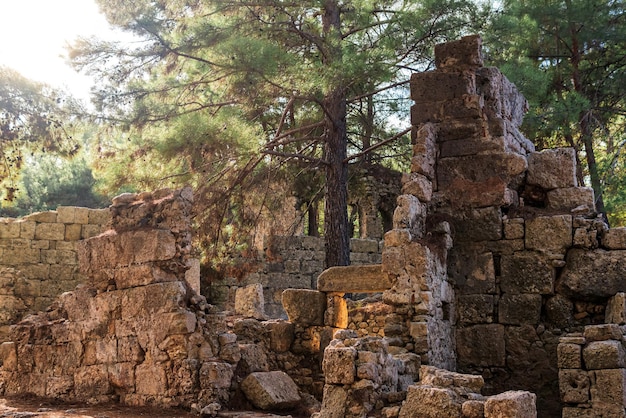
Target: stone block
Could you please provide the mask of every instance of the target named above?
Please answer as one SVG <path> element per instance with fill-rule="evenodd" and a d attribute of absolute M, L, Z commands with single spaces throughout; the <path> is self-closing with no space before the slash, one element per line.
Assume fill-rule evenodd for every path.
<path fill-rule="evenodd" d="M 525 230 L 524 219 L 522 218 L 514 218 L 512 219 L 506 219 L 503 221 L 504 235 L 505 239 L 509 240 L 520 239 L 524 239 Z"/>
<path fill-rule="evenodd" d="M 108 394 L 111 390 L 111 388 L 108 377 L 107 365 L 95 365 L 78 368 L 74 374 L 74 392 L 80 395 L 82 399 L 88 399 L 95 396 Z M 150 380 L 150 376 L 144 376 L 146 380 Z"/>
<path fill-rule="evenodd" d="M 109 208 L 103 209 L 88 209 L 88 223 L 94 225 L 105 225 L 109 223 L 111 219 L 111 212 Z"/>
<path fill-rule="evenodd" d="M 571 215 L 559 215 L 555 216 L 544 216 L 526 220 L 525 242 L 526 249 L 549 253 L 560 253 L 564 254 L 566 250 L 572 246 L 572 219 Z"/>
<path fill-rule="evenodd" d="M 36 225 L 35 234 L 35 239 L 40 240 L 63 241 L 65 238 L 65 225 L 58 223 L 40 223 Z"/>
<path fill-rule="evenodd" d="M 498 319 L 499 323 L 512 325 L 533 324 L 538 324 L 540 319 L 542 304 L 542 296 L 539 294 L 511 294 L 507 293 L 502 295 L 499 302 Z"/>
<path fill-rule="evenodd" d="M 453 387 L 465 390 L 465 393 L 473 393 L 477 394 L 481 393 L 485 382 L 483 377 L 479 375 L 464 374 L 450 371 L 431 366 L 421 366 L 420 375 L 421 377 L 420 384 L 444 388 Z"/>
<path fill-rule="evenodd" d="M 56 208 L 57 214 L 57 218 L 56 222 L 61 223 L 67 224 L 71 223 L 75 223 L 75 219 L 76 207 L 66 206 L 60 206 Z"/>
<path fill-rule="evenodd" d="M 114 389 L 126 392 L 126 391 L 130 392 L 135 389 L 135 363 L 129 362 L 121 363 L 112 364 L 107 366 L 110 383 Z"/>
<path fill-rule="evenodd" d="M 537 418 L 536 401 L 536 395 L 532 393 L 524 391 L 508 391 L 494 396 L 488 397 L 485 403 L 485 418 Z"/>
<path fill-rule="evenodd" d="M 560 188 L 551 190 L 547 192 L 547 196 L 546 205 L 547 209 L 555 210 L 576 212 L 578 214 L 590 214 L 595 213 L 595 201 L 593 189 L 589 187 L 571 187 L 569 188 Z"/>
<path fill-rule="evenodd" d="M 347 302 L 342 293 L 328 293 L 327 298 L 327 308 L 324 315 L 324 324 L 334 328 L 347 328 L 349 320 L 348 317 L 348 313 Z"/>
<path fill-rule="evenodd" d="M 20 226 L 20 238 L 24 239 L 33 240 L 35 236 L 35 234 L 36 222 L 31 221 L 27 221 L 21 220 L 23 221 L 19 222 Z"/>
<path fill-rule="evenodd" d="M 419 201 L 417 197 L 408 194 L 404 194 L 397 197 L 397 205 L 393 215 L 393 225 L 394 229 L 407 229 L 413 237 L 420 238 L 424 235 L 424 225 L 426 217 L 427 209 L 425 204 Z"/>
<path fill-rule="evenodd" d="M 440 144 L 440 158 L 469 156 L 478 154 L 503 153 L 507 151 L 506 143 L 504 137 L 484 137 L 482 131 L 477 135 L 462 139 L 446 140 Z M 476 123 L 479 124 L 481 121 L 477 119 Z"/>
<path fill-rule="evenodd" d="M 456 333 L 457 353 L 459 367 L 475 366 L 484 367 L 504 367 L 506 358 L 505 349 L 504 326 L 499 324 L 488 324 L 486 325 L 477 325 L 461 328 L 457 328 Z"/>
<path fill-rule="evenodd" d="M 256 372 L 251 374 L 241 382 L 241 388 L 247 399 L 256 407 L 265 410 L 287 410 L 296 407 L 301 401 L 297 386 L 287 374 L 281 371 L 274 371 L 270 372 Z"/>
<path fill-rule="evenodd" d="M 502 255 L 501 262 L 501 288 L 503 292 L 511 294 L 529 293 L 546 294 L 552 294 L 554 290 L 555 271 L 550 259 L 539 253 L 524 252 L 511 255 Z"/>
<path fill-rule="evenodd" d="M 453 99 L 462 97 L 469 94 L 476 94 L 476 78 L 474 72 L 455 72 L 427 71 L 429 72 L 413 73 L 410 81 L 411 99 L 417 103 L 427 103 Z"/>
<path fill-rule="evenodd" d="M 81 224 L 88 224 L 89 222 L 89 213 L 90 209 L 89 208 L 81 207 L 75 207 L 74 214 L 74 223 Z"/>
<path fill-rule="evenodd" d="M 81 239 L 82 229 L 82 225 L 80 224 L 68 224 L 65 228 L 65 238 L 64 236 L 65 241 L 77 241 Z"/>
<path fill-rule="evenodd" d="M 622 368 L 618 368 L 616 369 L 597 370 L 593 372 L 595 378 L 595 382 L 591 389 L 591 400 L 595 403 L 605 403 L 623 407 L 626 406 L 626 369 Z"/>
<path fill-rule="evenodd" d="M 410 110 L 412 125 L 419 125 L 429 123 L 440 123 L 448 120 L 461 119 L 478 119 L 482 117 L 482 110 L 484 105 L 482 96 L 476 94 L 472 95 L 465 95 L 464 97 L 443 101 L 424 103 L 417 103 L 412 106 Z"/>
<path fill-rule="evenodd" d="M 585 327 L 583 334 L 583 336 L 587 342 L 597 341 L 614 340 L 618 341 L 622 340 L 623 335 L 621 327 L 616 324 L 600 324 L 598 325 L 590 325 Z"/>
<path fill-rule="evenodd" d="M 295 332 L 294 324 L 280 320 L 273 320 L 263 323 L 269 332 L 270 342 L 270 349 L 275 352 L 281 353 L 289 351 L 294 340 Z"/>
<path fill-rule="evenodd" d="M 586 371 L 577 369 L 564 369 L 559 371 L 559 388 L 561 399 L 561 401 L 565 403 L 576 404 L 588 402 L 590 398 L 590 381 L 588 373 Z"/>
<path fill-rule="evenodd" d="M 235 297 L 235 313 L 248 318 L 265 319 L 264 297 L 262 284 L 256 284 L 252 284 L 245 287 L 241 287 L 236 290 Z"/>
<path fill-rule="evenodd" d="M 490 130 L 493 136 L 504 136 L 507 140 L 509 147 L 516 152 L 523 155 L 529 150 L 534 151 L 534 147 L 531 142 L 522 136 L 517 129 L 522 123 L 523 117 L 528 108 L 528 103 L 521 93 L 517 90 L 516 86 L 505 77 L 500 70 L 494 67 L 486 67 L 477 69 L 477 83 L 484 98 L 484 111 L 490 123 Z M 495 125 L 504 125 L 504 127 L 494 126 Z"/>
<path fill-rule="evenodd" d="M 231 387 L 232 381 L 234 374 L 233 368 L 230 364 L 214 361 L 209 361 L 202 364 L 199 375 L 201 388 L 213 390 L 218 389 L 227 389 Z"/>
<path fill-rule="evenodd" d="M 496 241 L 502 239 L 502 216 L 500 208 L 495 207 L 466 209 L 461 211 L 457 210 L 452 211 L 451 224 L 455 232 L 454 237 L 455 243 L 460 242 L 491 241 Z"/>
<path fill-rule="evenodd" d="M 406 400 L 400 409 L 399 418 L 430 418 L 453 417 L 461 417 L 463 399 L 450 389 L 425 386 L 421 386 L 413 385 L 408 387 Z"/>
<path fill-rule="evenodd" d="M 322 363 L 322 369 L 324 373 L 326 384 L 350 384 L 354 383 L 356 375 L 356 366 L 357 350 L 353 347 L 339 347 L 327 346 L 324 351 L 324 355 Z"/>
<path fill-rule="evenodd" d="M 0 359 L 2 370 L 7 371 L 17 371 L 18 362 L 17 355 L 16 344 L 13 342 L 4 342 L 0 344 Z"/>
<path fill-rule="evenodd" d="M 626 250 L 617 250 L 607 251 L 602 249 L 588 250 L 575 248 L 568 251 L 566 259 L 566 264 L 561 275 L 558 286 L 558 291 L 568 297 L 583 300 L 598 298 L 609 298 L 620 292 L 626 292 L 626 281 L 624 281 L 624 271 L 626 271 Z"/>
<path fill-rule="evenodd" d="M 565 343 L 560 343 L 557 347 L 557 364 L 559 369 L 582 369 L 582 349 L 581 345 L 577 344 Z"/>
<path fill-rule="evenodd" d="M 485 401 L 479 400 L 469 400 L 462 403 L 462 418 L 484 418 L 484 405 Z"/>
<path fill-rule="evenodd" d="M 290 322 L 301 325 L 324 325 L 324 312 L 326 308 L 326 297 L 325 293 L 317 291 L 305 289 L 285 289 L 282 294 L 282 301 L 284 309 L 288 316 Z"/>
<path fill-rule="evenodd" d="M 20 238 L 21 224 L 17 222 L 9 221 L 0 221 L 0 239 L 7 239 Z"/>
<path fill-rule="evenodd" d="M 556 149 L 547 149 L 540 152 L 531 153 L 528 158 L 528 165 L 527 184 L 538 186 L 546 190 L 550 190 L 558 188 L 564 188 L 577 187 L 575 150 L 572 148 L 558 148 Z"/>
<path fill-rule="evenodd" d="M 323 390 L 323 396 L 320 414 L 319 418 L 346 418 L 346 408 L 348 401 L 348 391 L 342 386 L 327 384 L 325 384 Z"/>
<path fill-rule="evenodd" d="M 526 158 L 517 154 L 509 153 L 501 153 L 499 154 L 487 154 L 458 157 L 440 158 L 437 163 L 437 180 L 438 190 L 441 191 L 448 188 L 460 179 L 471 182 L 489 185 L 489 181 L 496 185 L 496 180 L 502 183 L 505 187 L 511 184 L 517 184 L 527 168 Z"/>
<path fill-rule="evenodd" d="M 624 325 L 626 324 L 626 293 L 622 292 L 617 292 L 613 297 L 609 298 L 605 312 L 605 322 L 613 324 Z"/>
<path fill-rule="evenodd" d="M 612 228 L 605 231 L 601 238 L 601 242 L 603 247 L 610 250 L 621 250 L 626 249 L 626 227 L 619 228 Z"/>
<path fill-rule="evenodd" d="M 162 396 L 167 390 L 167 378 L 165 370 L 161 365 L 148 362 L 145 362 L 136 366 L 135 373 L 136 385 L 135 390 L 137 394 L 148 395 L 155 395 Z"/>
<path fill-rule="evenodd" d="M 191 258 L 186 260 L 187 269 L 185 272 L 185 281 L 190 287 L 193 291 L 199 295 L 201 294 L 201 285 L 200 260 L 196 258 Z"/>
<path fill-rule="evenodd" d="M 332 267 L 323 271 L 319 276 L 317 280 L 317 289 L 322 292 L 359 293 L 369 293 L 380 292 L 390 288 L 391 284 L 386 274 L 383 274 L 382 267 L 379 263 L 378 265 L 348 266 L 340 266 Z"/>
<path fill-rule="evenodd" d="M 411 134 L 413 146 L 413 156 L 411 162 L 411 172 L 421 174 L 425 176 L 430 180 L 435 180 L 435 166 L 437 147 L 436 149 L 437 129 L 433 123 L 427 123 L 412 129 Z"/>
<path fill-rule="evenodd" d="M 438 69 L 453 69 L 457 70 L 462 69 L 475 69 L 483 66 L 482 52 L 482 40 L 480 36 L 476 35 L 471 35 L 460 38 L 460 40 L 435 45 L 435 63 Z"/>
<path fill-rule="evenodd" d="M 55 223 L 57 218 L 57 211 L 48 211 L 46 212 L 37 212 L 26 216 L 22 219 L 29 221 L 45 223 Z"/>
<path fill-rule="evenodd" d="M 583 348 L 583 358 L 585 367 L 587 370 L 610 369 L 614 369 L 626 367 L 626 351 L 621 341 L 609 340 L 605 341 L 593 341 Z"/>
<path fill-rule="evenodd" d="M 82 225 L 81 234 L 82 239 L 86 239 L 97 236 L 98 235 L 102 232 L 102 227 L 99 225 L 88 224 L 86 225 Z"/>
<path fill-rule="evenodd" d="M 453 247 L 450 252 L 448 258 L 448 274 L 451 280 L 455 283 L 461 294 L 491 294 L 496 293 L 496 282 L 493 256 L 491 252 L 481 253 L 465 250 L 461 247 Z"/>
<path fill-rule="evenodd" d="M 471 295 L 460 295 L 458 299 L 458 303 L 457 310 L 460 324 L 469 324 L 494 323 L 494 295 L 473 294 Z"/>
<path fill-rule="evenodd" d="M 422 174 L 416 173 L 412 173 L 408 174 L 404 174 L 402 182 L 403 183 L 402 194 L 409 194 L 415 196 L 422 202 L 429 203 L 432 199 L 433 187 L 432 181 Z"/>

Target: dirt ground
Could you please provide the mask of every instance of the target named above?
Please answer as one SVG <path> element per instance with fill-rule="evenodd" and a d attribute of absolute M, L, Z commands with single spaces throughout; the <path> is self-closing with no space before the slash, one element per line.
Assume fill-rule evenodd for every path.
<path fill-rule="evenodd" d="M 143 418 L 147 417 L 162 418 L 199 418 L 196 414 L 184 410 L 144 407 L 126 407 L 114 404 L 97 406 L 73 404 L 59 404 L 35 398 L 0 398 L 0 418 L 109 418 Z M 221 411 L 216 417 L 223 418 L 286 418 L 290 415 L 281 416 L 256 412 L 243 412 Z"/>

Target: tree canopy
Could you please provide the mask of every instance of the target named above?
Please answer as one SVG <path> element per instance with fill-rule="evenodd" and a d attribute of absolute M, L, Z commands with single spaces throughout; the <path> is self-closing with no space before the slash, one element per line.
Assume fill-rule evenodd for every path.
<path fill-rule="evenodd" d="M 72 54 L 74 65 L 102 78 L 94 97 L 103 117 L 134 130 L 127 138 L 143 143 L 158 131 L 164 148 L 177 150 L 180 159 L 187 162 L 177 166 L 167 178 L 180 173 L 204 173 L 204 178 L 225 178 L 225 170 L 237 169 L 229 188 L 257 169 L 290 161 L 324 175 L 326 260 L 327 266 L 348 264 L 347 171 L 349 163 L 383 154 L 384 145 L 408 133 L 408 124 L 393 116 L 400 108 L 408 115 L 406 95 L 388 94 L 395 89 L 402 89 L 410 72 L 428 69 L 432 59 L 430 51 L 435 43 L 456 37 L 482 18 L 472 2 L 463 0 L 382 2 L 370 0 L 336 1 L 223 0 L 111 1 L 98 2 L 111 23 L 135 34 L 140 40 L 135 48 L 88 38 L 77 43 Z M 159 150 L 156 144 L 149 151 Z"/>

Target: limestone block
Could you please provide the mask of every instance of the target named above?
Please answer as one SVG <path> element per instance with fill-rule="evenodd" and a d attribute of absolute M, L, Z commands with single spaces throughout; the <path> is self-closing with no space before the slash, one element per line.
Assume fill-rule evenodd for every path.
<path fill-rule="evenodd" d="M 74 374 L 74 392 L 80 396 L 84 401 L 95 396 L 108 394 L 111 389 L 108 377 L 108 371 L 106 365 L 94 365 L 92 366 L 80 367 Z M 150 376 L 142 376 L 148 382 L 155 378 Z M 165 388 L 160 392 L 156 392 L 155 394 L 164 392 Z"/>
<path fill-rule="evenodd" d="M 422 202 L 430 202 L 432 198 L 433 188 L 432 180 L 430 180 L 424 175 L 417 173 L 412 173 L 408 174 L 404 173 L 402 181 L 403 185 L 402 190 L 402 194 L 409 194 L 415 196 Z"/>
<path fill-rule="evenodd" d="M 86 239 L 97 236 L 98 235 L 102 232 L 102 227 L 99 225 L 89 224 L 85 224 L 87 225 L 82 225 L 81 234 L 82 239 Z"/>
<path fill-rule="evenodd" d="M 424 203 L 420 202 L 418 198 L 412 195 L 404 194 L 397 197 L 397 205 L 393 215 L 393 223 L 394 229 L 408 229 L 413 237 L 419 238 L 423 236 L 424 230 L 424 225 L 427 211 Z"/>
<path fill-rule="evenodd" d="M 499 302 L 498 317 L 498 323 L 514 325 L 529 324 L 538 324 L 540 319 L 542 304 L 542 296 L 539 294 L 532 294 L 528 293 L 522 294 L 507 294 L 502 295 Z"/>
<path fill-rule="evenodd" d="M 462 413 L 462 399 L 453 390 L 442 388 L 415 385 L 408 388 L 406 400 L 403 404 L 400 410 L 399 418 L 431 418 L 454 417 L 460 417 Z"/>
<path fill-rule="evenodd" d="M 563 253 L 572 246 L 572 217 L 569 215 L 551 216 L 537 217 L 526 221 L 525 241 L 525 245 L 527 249 L 550 253 Z"/>
<path fill-rule="evenodd" d="M 46 385 L 46 392 L 45 396 L 48 398 L 61 398 L 65 394 L 67 394 L 73 389 L 74 385 L 73 376 L 51 376 L 47 378 Z"/>
<path fill-rule="evenodd" d="M 480 154 L 499 153 L 503 153 L 507 151 L 506 142 L 504 137 L 485 137 L 483 132 L 479 132 L 469 137 L 461 139 L 448 140 L 444 139 L 440 136 L 440 141 L 445 141 L 440 143 L 440 158 L 453 157 L 459 157 Z M 475 123 L 482 128 L 484 127 L 483 121 L 477 119 Z"/>
<path fill-rule="evenodd" d="M 324 351 L 324 357 L 322 363 L 322 369 L 324 373 L 326 383 L 333 384 L 351 384 L 354 382 L 356 375 L 356 367 L 355 363 L 357 356 L 357 350 L 353 347 L 339 347 L 327 346 Z"/>
<path fill-rule="evenodd" d="M 17 222 L 10 221 L 6 221 L 2 220 L 4 221 L 0 221 L 0 239 L 5 239 L 20 238 L 21 224 Z"/>
<path fill-rule="evenodd" d="M 391 287 L 388 277 L 382 271 L 382 266 L 378 263 L 377 265 L 347 266 L 340 266 L 332 267 L 323 271 L 319 276 L 317 280 L 317 289 L 322 292 L 359 293 L 381 292 Z"/>
<path fill-rule="evenodd" d="M 502 255 L 501 262 L 501 288 L 503 292 L 513 294 L 528 293 L 549 294 L 553 293 L 554 282 L 555 278 L 555 272 L 551 262 L 548 258 L 538 253 L 524 252 L 511 255 Z"/>
<path fill-rule="evenodd" d="M 428 123 L 413 128 L 411 134 L 413 146 L 413 156 L 411 162 L 411 172 L 424 175 L 430 180 L 435 180 L 435 166 L 437 147 L 436 148 L 437 128 L 433 123 Z"/>
<path fill-rule="evenodd" d="M 451 222 L 452 227 L 455 232 L 454 236 L 455 242 L 492 241 L 500 240 L 502 237 L 502 215 L 499 207 L 486 207 L 484 208 L 475 208 L 460 211 L 456 210 L 451 213 L 452 217 Z"/>
<path fill-rule="evenodd" d="M 484 401 L 478 400 L 469 400 L 462 403 L 462 418 L 484 418 Z"/>
<path fill-rule="evenodd" d="M 559 389 L 562 402 L 575 404 L 588 402 L 590 398 L 590 381 L 588 373 L 586 371 L 577 369 L 564 369 L 559 371 Z"/>
<path fill-rule="evenodd" d="M 2 252 L 2 265 L 14 266 L 24 264 L 36 264 L 40 263 L 41 259 L 41 250 L 37 249 L 19 248 L 10 249 L 5 247 Z"/>
<path fill-rule="evenodd" d="M 621 327 L 616 324 L 601 324 L 597 325 L 590 325 L 585 327 L 583 334 L 583 336 L 587 342 L 597 341 L 614 340 L 620 341 L 623 335 Z"/>
<path fill-rule="evenodd" d="M 583 358 L 585 366 L 587 370 L 609 369 L 613 369 L 626 367 L 626 352 L 621 341 L 609 340 L 605 341 L 597 341 L 589 343 L 583 350 Z"/>
<path fill-rule="evenodd" d="M 129 320 L 140 317 L 153 317 L 156 313 L 178 312 L 181 306 L 185 306 L 186 288 L 182 282 L 176 281 L 177 282 L 158 283 L 129 289 L 121 293 L 121 315 L 123 320 Z"/>
<path fill-rule="evenodd" d="M 619 250 L 626 249 L 626 227 L 619 228 L 612 228 L 605 231 L 601 238 L 602 246 L 607 249 L 612 250 Z"/>
<path fill-rule="evenodd" d="M 16 344 L 13 342 L 4 342 L 0 344 L 0 359 L 2 370 L 7 371 L 17 371 L 18 362 L 17 361 L 17 357 Z"/>
<path fill-rule="evenodd" d="M 499 154 L 488 154 L 457 157 L 442 158 L 438 160 L 437 167 L 437 183 L 439 192 L 448 188 L 460 179 L 471 182 L 483 184 L 487 187 L 492 184 L 495 186 L 497 184 L 496 180 L 500 181 L 505 187 L 511 184 L 516 184 L 525 171 L 527 166 L 526 159 L 518 154 L 508 153 L 503 153 Z"/>
<path fill-rule="evenodd" d="M 111 213 L 109 208 L 103 209 L 88 209 L 88 223 L 94 225 L 105 225 L 109 223 L 111 219 Z"/>
<path fill-rule="evenodd" d="M 609 298 L 605 312 L 605 322 L 615 324 L 622 325 L 626 325 L 626 293 L 622 292 L 617 292 L 613 297 Z"/>
<path fill-rule="evenodd" d="M 522 124 L 523 117 L 528 108 L 528 103 L 521 93 L 517 90 L 516 86 L 507 79 L 498 68 L 491 67 L 477 69 L 477 83 L 480 87 L 479 89 L 484 97 L 484 110 L 488 119 L 491 121 L 503 119 L 506 125 L 512 125 L 504 134 L 509 137 L 522 136 L 517 132 L 517 128 Z M 523 142 L 531 142 L 523 138 L 516 139 L 524 150 L 515 150 L 521 154 L 525 154 L 527 149 L 535 150 L 533 146 Z M 495 131 L 491 134 L 496 136 L 499 132 Z"/>
<path fill-rule="evenodd" d="M 572 148 L 558 148 L 556 149 L 547 149 L 540 152 L 531 153 L 528 158 L 528 166 L 527 183 L 538 186 L 546 190 L 550 190 L 558 188 L 562 188 L 577 187 L 575 150 Z"/>
<path fill-rule="evenodd" d="M 622 368 L 615 368 L 617 369 L 597 370 L 593 373 L 595 377 L 595 382 L 591 389 L 591 398 L 592 402 L 605 403 L 623 407 L 626 406 L 626 369 Z"/>
<path fill-rule="evenodd" d="M 476 94 L 476 78 L 474 72 L 453 72 L 430 71 L 412 74 L 410 82 L 411 99 L 417 103 L 424 103 L 442 101 L 462 97 L 469 94 Z"/>
<path fill-rule="evenodd" d="M 234 374 L 233 368 L 230 364 L 216 361 L 209 361 L 202 364 L 199 375 L 200 381 L 200 385 L 202 389 L 226 389 L 230 388 Z"/>
<path fill-rule="evenodd" d="M 494 295 L 473 294 L 471 295 L 459 295 L 457 309 L 460 324 L 471 324 L 490 323 L 494 322 Z"/>
<path fill-rule="evenodd" d="M 363 253 L 379 253 L 379 240 L 375 239 L 364 239 L 352 238 L 350 241 L 350 247 L 352 252 Z"/>
<path fill-rule="evenodd" d="M 485 418 L 537 418 L 536 403 L 536 395 L 532 393 L 524 391 L 508 391 L 488 398 L 485 403 Z"/>
<path fill-rule="evenodd" d="M 280 353 L 289 351 L 294 340 L 295 327 L 292 323 L 280 320 L 272 320 L 264 323 L 265 327 L 269 330 L 270 342 L 270 348 L 272 351 Z"/>
<path fill-rule="evenodd" d="M 25 239 L 34 240 L 36 224 L 36 222 L 31 221 L 27 221 L 21 220 L 23 221 L 19 222 L 20 226 L 20 238 Z M 0 230 L 2 227 L 0 222 Z M 1 237 L 1 231 L 0 233 L 0 239 Z"/>
<path fill-rule="evenodd" d="M 482 40 L 479 35 L 464 36 L 459 40 L 435 45 L 435 63 L 438 69 L 473 69 L 482 67 L 483 63 L 481 48 L 482 48 Z"/>
<path fill-rule="evenodd" d="M 513 240 L 514 239 L 524 239 L 525 227 L 523 218 L 516 218 L 512 219 L 506 219 L 503 221 L 504 235 L 505 239 Z"/>
<path fill-rule="evenodd" d="M 579 249 L 575 248 L 567 252 L 566 264 L 561 275 L 558 290 L 568 297 L 584 300 L 591 298 L 606 298 L 611 297 L 617 293 L 626 291 L 626 282 L 623 278 L 626 270 L 626 250 L 619 250 L 607 251 L 602 249 L 590 250 Z"/>
<path fill-rule="evenodd" d="M 107 366 L 109 378 L 111 386 L 117 390 L 126 391 L 131 391 L 135 389 L 135 363 L 129 362 L 123 363 L 116 363 Z"/>
<path fill-rule="evenodd" d="M 575 212 L 578 214 L 591 214 L 595 212 L 595 201 L 593 189 L 589 187 L 570 187 L 568 188 L 560 188 L 551 190 L 547 192 L 547 198 L 546 207 L 549 209 L 570 211 Z"/>
<path fill-rule="evenodd" d="M 63 241 L 65 238 L 65 225 L 58 223 L 40 223 L 36 225 L 35 234 L 35 239 L 40 240 L 44 240 Z"/>
<path fill-rule="evenodd" d="M 265 319 L 265 308 L 264 303 L 263 288 L 261 284 L 258 283 L 238 288 L 235 294 L 235 312 L 238 314 L 248 318 Z"/>
<path fill-rule="evenodd" d="M 457 352 L 459 366 L 504 367 L 506 358 L 505 349 L 504 326 L 499 324 L 483 324 L 461 328 L 457 328 L 456 332 Z"/>
<path fill-rule="evenodd" d="M 347 328 L 349 320 L 348 315 L 347 300 L 343 297 L 345 293 L 335 293 L 327 293 L 327 308 L 324 314 L 324 324 L 336 328 Z"/>
<path fill-rule="evenodd" d="M 58 206 L 56 212 L 57 210 L 57 218 L 56 222 L 61 223 L 67 224 L 71 223 L 75 223 L 75 219 L 76 207 L 66 206 Z"/>
<path fill-rule="evenodd" d="M 241 354 L 241 358 L 237 365 L 237 370 L 246 374 L 254 372 L 266 372 L 270 370 L 269 365 L 268 357 L 263 347 L 258 344 L 239 344 L 239 349 Z"/>
<path fill-rule="evenodd" d="M 285 410 L 293 408 L 298 405 L 301 401 L 297 386 L 287 374 L 281 371 L 273 371 L 271 372 L 260 372 L 252 373 L 241 382 L 241 388 L 248 400 L 256 407 L 265 410 Z"/>
<path fill-rule="evenodd" d="M 89 212 L 91 209 L 83 207 L 75 207 L 74 210 L 74 221 L 72 222 L 79 224 L 88 224 L 89 222 Z"/>
<path fill-rule="evenodd" d="M 493 256 L 491 252 L 481 253 L 477 253 L 474 251 L 467 251 L 460 247 L 453 247 L 449 253 L 448 270 L 449 277 L 458 287 L 461 294 L 492 294 L 496 292 L 496 283 Z"/>
<path fill-rule="evenodd" d="M 57 215 L 57 211 L 49 211 L 45 212 L 39 212 L 28 215 L 23 218 L 24 220 L 36 222 L 47 223 L 56 223 Z"/>
<path fill-rule="evenodd" d="M 65 235 L 64 239 L 67 241 L 77 241 L 81 239 L 82 228 L 82 224 L 68 224 L 65 228 Z"/>
<path fill-rule="evenodd" d="M 348 402 L 348 391 L 342 386 L 328 384 L 324 384 L 323 397 L 320 414 L 318 418 L 346 418 L 346 409 Z"/>
<path fill-rule="evenodd" d="M 577 344 L 569 343 L 560 343 L 557 347 L 557 364 L 559 369 L 582 369 L 582 349 L 581 345 Z"/>
<path fill-rule="evenodd" d="M 165 335 L 180 334 L 189 334 L 195 331 L 197 320 L 197 316 L 191 311 L 181 311 L 175 312 L 168 312 L 156 314 L 154 318 L 155 322 L 159 324 L 159 330 L 163 331 Z"/>
<path fill-rule="evenodd" d="M 482 95 L 472 94 L 445 101 L 432 102 L 426 103 L 416 103 L 410 108 L 412 125 L 418 125 L 428 123 L 440 123 L 447 120 L 462 119 L 478 119 L 482 117 L 484 104 Z"/>
<path fill-rule="evenodd" d="M 326 308 L 326 295 L 322 292 L 306 289 L 285 289 L 282 294 L 282 303 L 290 322 L 302 325 L 323 325 L 324 321 L 324 312 Z"/>
<path fill-rule="evenodd" d="M 463 374 L 425 365 L 421 367 L 420 374 L 421 377 L 420 384 L 445 388 L 452 387 L 464 390 L 457 390 L 457 392 L 467 395 L 469 393 L 480 393 L 484 385 L 484 378 L 479 375 Z"/>

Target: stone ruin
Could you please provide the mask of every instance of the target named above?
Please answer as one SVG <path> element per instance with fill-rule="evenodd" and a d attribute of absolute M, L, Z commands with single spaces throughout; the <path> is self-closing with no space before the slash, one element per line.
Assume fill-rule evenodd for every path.
<path fill-rule="evenodd" d="M 393 216 L 393 229 L 385 234 L 381 264 L 330 268 L 317 277 L 315 289 L 286 289 L 281 297 L 288 320 L 266 317 L 262 283 L 238 289 L 233 311 L 220 311 L 199 294 L 198 272 L 192 256 L 190 225 L 192 193 L 190 189 L 118 196 L 110 207 L 110 229 L 73 246 L 84 281 L 75 289 L 61 294 L 46 310 L 28 316 L 9 328 L 0 349 L 0 393 L 5 396 L 29 394 L 71 402 L 109 403 L 189 408 L 205 416 L 219 416 L 226 409 L 259 409 L 320 418 L 367 417 L 403 418 L 420 417 L 626 417 L 626 349 L 623 342 L 626 322 L 626 228 L 610 229 L 595 212 L 593 190 L 577 184 L 573 149 L 536 150 L 518 130 L 527 104 L 515 87 L 495 68 L 483 67 L 480 37 L 473 36 L 435 47 L 436 70 L 413 75 L 411 82 L 413 137 L 412 170 L 403 177 L 403 191 Z M 21 228 L 13 227 L 18 245 L 41 250 L 47 243 L 20 238 Z M 352 293 L 374 294 L 373 303 L 353 303 L 345 297 Z M 1 277 L 18 276 L 15 263 Z M 6 281 L 3 290 L 17 282 Z"/>

